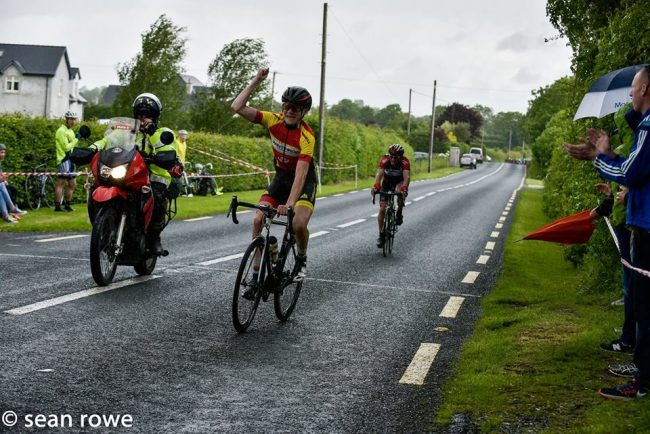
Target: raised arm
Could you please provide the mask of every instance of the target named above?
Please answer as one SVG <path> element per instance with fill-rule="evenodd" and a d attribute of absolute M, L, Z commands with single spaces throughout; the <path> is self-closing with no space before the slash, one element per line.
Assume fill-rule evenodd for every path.
<path fill-rule="evenodd" d="M 235 99 L 232 103 L 230 109 L 244 118 L 251 122 L 254 122 L 256 114 L 258 110 L 253 107 L 247 106 L 248 100 L 253 92 L 260 83 L 265 80 L 269 73 L 269 68 L 263 68 L 258 71 L 256 75 L 246 87 Z"/>

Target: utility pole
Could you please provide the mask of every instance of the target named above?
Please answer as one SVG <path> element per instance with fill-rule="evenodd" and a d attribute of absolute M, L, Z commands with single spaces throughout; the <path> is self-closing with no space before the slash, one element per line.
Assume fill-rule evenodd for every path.
<path fill-rule="evenodd" d="M 511 147 L 512 135 L 512 129 L 510 129 L 509 131 L 509 135 L 508 152 L 507 157 L 509 160 L 510 156 Z"/>
<path fill-rule="evenodd" d="M 323 3 L 323 19 L 322 42 L 321 69 L 320 94 L 319 119 L 319 145 L 318 190 L 321 191 L 322 185 L 323 150 L 324 140 L 324 134 L 325 122 L 324 118 L 325 112 L 325 84 L 326 62 L 326 49 L 327 27 L 327 11 L 328 3 Z"/>
<path fill-rule="evenodd" d="M 408 113 L 407 133 L 407 137 L 410 137 L 411 116 L 411 109 L 412 93 L 412 89 L 409 89 L 409 94 Z"/>
<path fill-rule="evenodd" d="M 274 104 L 274 96 L 275 80 L 277 72 L 278 71 L 273 71 L 272 79 L 271 98 L 271 103 L 270 108 L 271 112 L 273 112 Z"/>
<path fill-rule="evenodd" d="M 432 169 L 432 158 L 434 141 L 435 129 L 435 114 L 436 108 L 435 104 L 436 96 L 436 90 L 437 82 L 438 81 L 434 80 L 433 94 L 432 111 L 431 127 L 430 144 L 429 160 L 428 169 L 428 173 L 431 173 Z"/>

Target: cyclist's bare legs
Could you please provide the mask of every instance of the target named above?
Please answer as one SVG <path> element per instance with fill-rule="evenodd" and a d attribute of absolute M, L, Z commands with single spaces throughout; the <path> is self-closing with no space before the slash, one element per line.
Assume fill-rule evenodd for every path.
<path fill-rule="evenodd" d="M 401 194 L 397 197 L 397 206 L 398 204 L 397 211 L 401 211 L 404 206 L 404 201 L 405 203 L 404 196 Z M 395 190 L 397 194 L 398 193 L 402 193 L 402 189 L 403 185 L 401 183 L 397 185 Z"/>
<path fill-rule="evenodd" d="M 387 202 L 385 201 L 380 201 L 380 209 L 378 215 L 378 223 L 379 233 L 383 232 L 384 221 L 387 204 Z"/>
<path fill-rule="evenodd" d="M 258 209 L 255 216 L 253 221 L 252 232 L 252 239 L 260 235 L 262 229 L 264 218 L 264 213 Z M 261 200 L 257 205 L 264 206 L 269 206 L 274 207 L 271 203 Z"/>
<path fill-rule="evenodd" d="M 74 179 L 68 179 L 66 184 L 65 187 L 65 197 L 66 201 L 71 202 L 73 197 L 74 191 L 76 187 L 76 179 L 72 178 Z"/>
<path fill-rule="evenodd" d="M 293 228 L 296 239 L 296 246 L 299 254 L 306 255 L 309 238 L 308 224 L 312 214 L 313 210 L 306 206 L 299 205 L 295 207 L 293 221 Z"/>

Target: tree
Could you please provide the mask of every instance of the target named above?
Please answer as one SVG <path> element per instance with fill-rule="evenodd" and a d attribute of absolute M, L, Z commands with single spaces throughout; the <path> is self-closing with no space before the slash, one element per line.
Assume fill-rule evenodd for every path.
<path fill-rule="evenodd" d="M 479 112 L 464 105 L 457 103 L 453 103 L 447 107 L 441 115 L 436 117 L 436 124 L 440 125 L 447 121 L 451 122 L 453 124 L 463 122 L 469 124 L 469 129 L 471 134 L 471 138 L 480 138 L 481 134 L 481 130 L 483 123 L 483 118 Z"/>
<path fill-rule="evenodd" d="M 545 130 L 547 122 L 560 110 L 569 109 L 573 100 L 575 93 L 575 80 L 571 77 L 564 77 L 559 79 L 552 84 L 532 91 L 533 99 L 529 101 L 529 105 L 523 125 L 527 141 L 531 144 Z"/>
<path fill-rule="evenodd" d="M 148 32 L 142 33 L 142 51 L 129 61 L 124 64 L 118 66 L 118 78 L 123 88 L 118 95 L 114 103 L 114 112 L 126 115 L 132 113 L 132 103 L 138 94 L 146 92 L 154 93 L 160 100 L 163 106 L 162 122 L 175 128 L 180 122 L 181 110 L 186 94 L 185 88 L 180 76 L 183 69 L 181 65 L 186 52 L 186 39 L 181 36 L 187 28 L 175 26 L 167 16 L 163 13 L 150 28 Z"/>
<path fill-rule="evenodd" d="M 485 133 L 483 139 L 483 144 L 489 148 L 497 148 L 507 150 L 510 142 L 513 148 L 522 144 L 524 139 L 523 128 L 523 123 L 524 115 L 518 112 L 499 112 L 493 118 L 490 123 L 486 124 Z M 510 134 L 513 135 L 510 141 Z"/>
<path fill-rule="evenodd" d="M 226 134 L 255 135 L 259 129 L 230 112 L 230 105 L 232 101 L 249 83 L 260 68 L 267 67 L 269 63 L 264 46 L 264 42 L 260 39 L 237 39 L 225 45 L 212 61 L 208 68 L 209 91 L 196 95 L 194 104 L 191 109 L 190 116 L 192 126 L 197 129 Z M 271 80 L 265 80 L 256 89 L 251 96 L 251 105 L 263 109 L 270 109 L 270 95 L 267 95 Z"/>
<path fill-rule="evenodd" d="M 361 110 L 363 105 L 353 101 L 349 99 L 342 99 L 337 103 L 331 106 L 332 107 L 328 110 L 328 114 L 337 118 L 353 122 L 360 122 L 361 118 Z"/>
<path fill-rule="evenodd" d="M 401 108 L 399 104 L 391 104 L 379 110 L 376 114 L 375 118 L 378 124 L 382 128 L 388 127 L 394 129 L 399 129 L 402 127 L 402 123 L 406 120 L 405 114 L 401 112 Z"/>

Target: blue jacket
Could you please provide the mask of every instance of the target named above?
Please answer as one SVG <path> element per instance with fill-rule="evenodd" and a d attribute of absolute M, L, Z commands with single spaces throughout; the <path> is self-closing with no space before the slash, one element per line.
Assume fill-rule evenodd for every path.
<path fill-rule="evenodd" d="M 636 227 L 650 231 L 650 109 L 644 113 L 635 134 L 629 157 L 625 158 L 621 157 L 611 158 L 603 154 L 599 154 L 593 163 L 603 177 L 628 187 L 629 191 L 627 199 L 627 225 Z"/>

